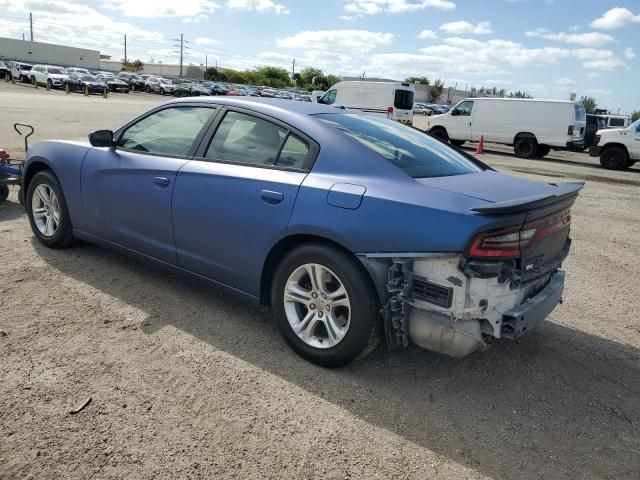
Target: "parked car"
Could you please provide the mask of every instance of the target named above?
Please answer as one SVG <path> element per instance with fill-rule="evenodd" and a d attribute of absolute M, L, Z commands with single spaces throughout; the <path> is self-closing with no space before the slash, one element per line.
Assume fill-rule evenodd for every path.
<path fill-rule="evenodd" d="M 24 83 L 31 83 L 31 76 L 30 72 L 32 68 L 31 64 L 20 62 L 11 62 L 11 78 L 17 82 Z"/>
<path fill-rule="evenodd" d="M 459 147 L 466 141 L 478 141 L 483 137 L 484 141 L 512 145 L 516 156 L 522 158 L 544 157 L 553 149 L 583 150 L 586 121 L 585 108 L 579 102 L 552 100 L 542 100 L 507 98 L 469 98 L 460 102 L 451 110 L 445 114 L 430 117 L 430 133 Z"/>
<path fill-rule="evenodd" d="M 201 84 L 201 85 L 208 90 L 211 95 L 227 95 L 228 91 L 229 90 L 220 85 L 214 82 L 206 81 Z"/>
<path fill-rule="evenodd" d="M 595 144 L 595 136 L 597 131 L 602 129 L 607 128 L 607 122 L 605 118 L 601 116 L 592 114 L 586 114 L 586 122 L 584 138 L 584 148 L 587 149 Z"/>
<path fill-rule="evenodd" d="M 7 63 L 3 61 L 0 61 L 0 79 L 4 79 L 8 76 L 10 76 L 11 69 Z"/>
<path fill-rule="evenodd" d="M 75 73 L 76 74 L 87 75 L 91 75 L 91 74 L 88 70 L 84 68 L 74 67 L 67 67 L 66 70 L 67 74 L 71 74 Z"/>
<path fill-rule="evenodd" d="M 64 248 L 79 239 L 118 249 L 206 281 L 255 302 L 269 303 L 282 336 L 300 356 L 327 367 L 341 366 L 369 352 L 384 337 L 391 346 L 407 346 L 411 340 L 421 347 L 459 357 L 487 347 L 487 338 L 518 339 L 538 325 L 560 303 L 566 274 L 559 268 L 569 253 L 570 210 L 583 183 L 544 183 L 498 173 L 474 158 L 416 129 L 383 118 L 306 102 L 219 97 L 175 100 L 156 107 L 113 132 L 105 129 L 91 133 L 88 142 L 44 141 L 30 147 L 24 169 L 25 208 L 35 237 L 49 248 Z"/>
<path fill-rule="evenodd" d="M 599 157 L 601 165 L 607 169 L 620 170 L 633 166 L 635 162 L 640 160 L 640 119 L 625 128 L 609 128 L 598 130 L 595 135 L 594 144 L 590 147 L 589 152 L 590 156 Z"/>
<path fill-rule="evenodd" d="M 97 74 L 96 78 L 106 84 L 109 91 L 112 92 L 129 93 L 130 89 L 129 84 L 119 79 L 112 75 L 110 77 L 103 74 Z"/>
<path fill-rule="evenodd" d="M 429 116 L 433 114 L 433 110 L 423 103 L 415 103 L 413 112 L 415 116 L 417 113 L 418 115 Z"/>
<path fill-rule="evenodd" d="M 92 75 L 84 74 L 70 73 L 63 81 L 63 87 L 67 93 L 74 91 L 89 94 L 103 94 L 107 89 L 107 85 L 103 82 Z"/>
<path fill-rule="evenodd" d="M 148 93 L 159 93 L 160 89 L 161 77 L 151 76 L 150 76 L 146 78 L 145 83 L 145 91 Z"/>
<path fill-rule="evenodd" d="M 198 96 L 211 96 L 210 91 L 205 87 L 201 85 L 187 80 L 179 79 L 177 84 L 175 88 L 175 94 L 177 97 Z"/>
<path fill-rule="evenodd" d="M 340 106 L 356 109 L 408 124 L 412 124 L 413 118 L 414 96 L 414 86 L 408 83 L 392 82 L 348 81 L 343 81 L 333 85 L 317 102 L 321 104 Z"/>
<path fill-rule="evenodd" d="M 63 67 L 48 65 L 34 65 L 31 70 L 31 83 L 34 84 L 46 85 L 50 88 L 62 88 L 62 82 L 67 75 L 67 74 Z"/>
<path fill-rule="evenodd" d="M 127 83 L 132 91 L 141 91 L 145 89 L 146 83 L 144 79 L 140 76 L 134 73 L 124 72 L 119 72 L 117 78 Z"/>

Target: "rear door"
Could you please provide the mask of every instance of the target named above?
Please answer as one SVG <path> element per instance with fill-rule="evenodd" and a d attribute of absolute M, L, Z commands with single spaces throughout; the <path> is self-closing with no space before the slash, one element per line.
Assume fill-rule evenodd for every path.
<path fill-rule="evenodd" d="M 188 162 L 215 112 L 215 108 L 193 104 L 172 106 L 158 109 L 127 126 L 119 133 L 118 148 L 91 148 L 83 161 L 81 184 L 88 233 L 160 260 L 174 264 L 176 260 L 171 213 L 171 202 L 178 170 Z"/>
<path fill-rule="evenodd" d="M 472 136 L 472 114 L 474 106 L 474 101 L 470 100 L 464 100 L 453 108 L 450 113 L 450 118 L 447 124 L 447 129 L 449 137 L 456 140 L 471 140 Z"/>
<path fill-rule="evenodd" d="M 415 95 L 413 90 L 407 89 L 396 89 L 394 92 L 393 115 L 394 120 L 409 124 L 412 123 L 413 115 L 414 99 Z"/>
<path fill-rule="evenodd" d="M 175 186 L 173 204 L 173 219 L 179 266 L 258 297 L 260 290 L 260 278 L 263 264 L 272 246 L 285 236 L 289 220 L 300 185 L 306 176 L 319 148 L 310 138 L 273 118 L 231 107 L 220 114 L 217 125 L 210 127 L 212 134 L 202 144 L 195 158 L 180 169 Z"/>

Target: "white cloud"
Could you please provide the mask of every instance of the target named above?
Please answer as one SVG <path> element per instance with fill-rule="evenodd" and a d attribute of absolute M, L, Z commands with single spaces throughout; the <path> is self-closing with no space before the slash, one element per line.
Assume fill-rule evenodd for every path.
<path fill-rule="evenodd" d="M 490 22 L 486 21 L 479 22 L 478 24 L 474 25 L 466 21 L 455 21 L 446 23 L 440 26 L 440 30 L 452 34 L 491 34 L 492 32 L 491 26 Z"/>
<path fill-rule="evenodd" d="M 422 30 L 418 35 L 417 38 L 422 39 L 436 39 L 437 35 L 434 31 L 429 29 L 424 29 L 426 30 Z"/>
<path fill-rule="evenodd" d="M 591 22 L 590 27 L 595 28 L 609 30 L 620 28 L 631 23 L 640 23 L 640 15 L 636 15 L 626 8 L 618 7 L 614 7 L 607 11 L 600 17 Z"/>
<path fill-rule="evenodd" d="M 630 60 L 635 58 L 636 56 L 635 52 L 634 52 L 633 48 L 629 47 L 628 47 L 624 49 L 624 57 Z"/>
<path fill-rule="evenodd" d="M 537 37 L 549 40 L 558 41 L 569 44 L 576 44 L 591 47 L 595 47 L 610 43 L 616 42 L 615 38 L 610 35 L 597 32 L 575 33 L 566 33 L 562 32 L 558 33 L 553 33 L 543 29 L 538 29 L 534 31 L 528 31 L 525 33 L 527 37 Z"/>
<path fill-rule="evenodd" d="M 303 31 L 291 36 L 275 40 L 278 48 L 284 48 L 319 51 L 333 53 L 349 53 L 353 54 L 366 53 L 381 45 L 387 45 L 391 43 L 394 37 L 392 33 L 373 32 L 362 30 L 321 30 L 317 31 Z"/>
<path fill-rule="evenodd" d="M 279 15 L 282 14 L 289 14 L 290 10 L 285 5 L 277 3 L 272 0 L 228 0 L 226 4 L 229 9 L 250 11 L 254 10 L 262 13 L 265 12 L 272 12 Z"/>
<path fill-rule="evenodd" d="M 211 38 L 205 37 L 199 37 L 195 39 L 194 38 L 194 43 L 198 45 L 204 46 L 208 46 L 217 45 L 221 43 L 220 41 Z"/>
<path fill-rule="evenodd" d="M 125 16 L 132 17 L 145 17 L 149 18 L 162 17 L 192 17 L 205 14 L 209 14 L 220 8 L 219 4 L 213 1 L 207 0 L 180 0 L 179 2 L 174 0 L 155 0 L 148 2 L 137 0 L 105 0 L 102 6 L 106 9 L 116 9 L 121 11 Z"/>
<path fill-rule="evenodd" d="M 454 2 L 447 0 L 354 0 L 347 0 L 344 6 L 345 11 L 351 13 L 372 15 L 384 12 L 393 13 L 402 13 L 432 8 L 444 11 L 454 10 L 456 6 Z"/>
<path fill-rule="evenodd" d="M 596 88 L 592 88 L 588 89 L 585 89 L 585 92 L 590 94 L 597 95 L 601 95 L 606 96 L 611 94 L 612 92 L 611 90 L 607 90 Z"/>
<path fill-rule="evenodd" d="M 555 84 L 559 86 L 572 86 L 576 84 L 575 80 L 568 78 L 564 77 L 566 78 L 559 78 L 555 80 Z"/>

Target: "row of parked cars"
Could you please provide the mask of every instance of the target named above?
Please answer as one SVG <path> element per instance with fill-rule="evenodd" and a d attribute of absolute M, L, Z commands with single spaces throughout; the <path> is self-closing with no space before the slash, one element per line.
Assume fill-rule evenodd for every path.
<path fill-rule="evenodd" d="M 416 102 L 414 106 L 414 114 L 419 114 L 425 116 L 437 115 L 446 113 L 452 108 L 448 105 L 430 104 Z"/>

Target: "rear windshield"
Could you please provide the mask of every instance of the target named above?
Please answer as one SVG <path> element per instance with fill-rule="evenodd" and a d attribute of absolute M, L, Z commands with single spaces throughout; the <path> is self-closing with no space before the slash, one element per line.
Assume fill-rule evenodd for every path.
<path fill-rule="evenodd" d="M 28 65 L 20 65 L 20 69 L 22 70 L 29 71 L 32 69 L 32 66 Z"/>
<path fill-rule="evenodd" d="M 458 152 L 440 141 L 421 131 L 381 117 L 358 114 L 321 114 L 316 117 L 326 123 L 333 126 L 370 149 L 384 157 L 413 178 L 421 178 L 449 176 L 478 172 L 482 169 Z"/>
<path fill-rule="evenodd" d="M 394 108 L 402 110 L 412 110 L 414 103 L 414 92 L 409 90 L 395 90 Z"/>

